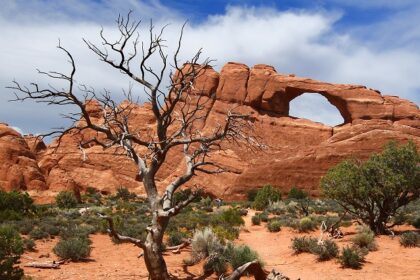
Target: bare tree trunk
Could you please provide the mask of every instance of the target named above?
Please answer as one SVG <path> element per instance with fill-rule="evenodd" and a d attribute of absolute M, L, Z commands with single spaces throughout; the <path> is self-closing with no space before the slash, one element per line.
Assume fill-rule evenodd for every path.
<path fill-rule="evenodd" d="M 155 280 L 166 280 L 170 279 L 169 272 L 168 274 L 166 263 L 164 260 L 161 247 L 161 241 L 163 236 L 163 232 L 157 232 L 153 233 L 149 233 L 146 240 L 145 244 L 144 253 L 144 258 L 147 270 L 148 270 L 150 279 Z M 156 240 L 156 237 L 161 240 Z M 160 237 L 155 235 L 160 235 Z"/>

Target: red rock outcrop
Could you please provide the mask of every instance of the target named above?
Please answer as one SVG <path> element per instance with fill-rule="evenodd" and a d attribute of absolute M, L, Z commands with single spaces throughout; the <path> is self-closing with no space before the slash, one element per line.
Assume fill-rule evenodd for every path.
<path fill-rule="evenodd" d="M 270 65 L 256 65 L 250 69 L 247 65 L 235 63 L 229 63 L 222 68 L 220 74 L 208 67 L 195 85 L 196 94 L 202 94 L 207 101 L 203 120 L 199 125 L 203 131 L 209 130 L 218 123 L 223 122 L 225 113 L 232 108 L 253 117 L 255 133 L 260 136 L 267 149 L 255 153 L 230 143 L 225 145 L 226 150 L 211 156 L 214 160 L 225 166 L 228 172 L 217 175 L 200 175 L 187 185 L 199 184 L 208 192 L 230 200 L 243 198 L 249 189 L 256 188 L 266 184 L 272 184 L 286 192 L 293 186 L 307 190 L 313 195 L 319 195 L 319 181 L 329 168 L 341 161 L 352 156 L 367 158 L 371 153 L 380 151 L 389 140 L 395 140 L 399 142 L 414 141 L 420 149 L 420 112 L 417 105 L 409 101 L 393 96 L 384 96 L 378 91 L 357 85 L 334 84 L 288 75 L 280 74 Z M 111 192 L 120 186 L 124 186 L 138 193 L 143 193 L 142 183 L 136 179 L 136 169 L 133 163 L 117 150 L 104 150 L 99 146 L 94 145 L 84 150 L 85 156 L 78 147 L 79 139 L 73 135 L 67 135 L 62 140 L 60 147 L 55 151 L 53 142 L 49 148 L 38 153 L 38 164 L 45 178 L 49 190 L 55 192 L 65 189 L 82 190 L 90 186 L 105 192 Z M 289 105 L 292 100 L 304 93 L 320 94 L 339 110 L 344 120 L 342 125 L 332 127 L 305 119 L 298 119 L 289 116 Z M 167 161 L 158 174 L 158 186 L 163 187 L 173 179 L 174 175 L 183 171 L 183 160 L 180 154 L 175 151 L 170 154 Z M 139 127 L 144 134 L 153 129 L 153 115 L 148 103 L 133 109 L 131 125 Z M 103 109 L 93 101 L 88 107 L 88 111 L 95 121 L 100 122 Z"/>
<path fill-rule="evenodd" d="M 17 132 L 6 124 L 0 123 L 0 189 L 9 191 L 10 190 L 47 190 L 44 177 L 41 173 L 39 168 L 38 168 L 35 154 L 30 150 L 24 138 Z"/>

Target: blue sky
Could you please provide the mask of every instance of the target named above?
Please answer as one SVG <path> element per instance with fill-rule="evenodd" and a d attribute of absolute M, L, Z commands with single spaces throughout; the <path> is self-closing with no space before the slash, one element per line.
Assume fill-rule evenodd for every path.
<path fill-rule="evenodd" d="M 311 0 L 259 1 L 185 0 L 181 1 L 155 0 L 97 0 L 93 1 L 79 0 L 4 0 L 0 12 L 0 89 L 0 121 L 19 128 L 26 133 L 46 132 L 52 127 L 60 126 L 66 123 L 57 115 L 72 108 L 57 108 L 31 103 L 8 103 L 13 94 L 5 88 L 15 78 L 23 83 L 38 81 L 45 84 L 49 82 L 38 75 L 34 69 L 68 71 L 65 57 L 55 49 L 58 39 L 74 54 L 78 67 L 77 76 L 78 82 L 91 85 L 100 90 L 104 88 L 110 89 L 118 100 L 121 89 L 128 87 L 128 80 L 99 62 L 87 49 L 80 38 L 88 38 L 96 42 L 101 25 L 110 36 L 115 35 L 114 20 L 118 13 L 125 13 L 132 8 L 136 16 L 147 22 L 152 17 L 157 27 L 170 23 L 166 36 L 168 40 L 168 53 L 172 48 L 182 23 L 188 20 L 182 55 L 186 59 L 202 46 L 205 55 L 217 60 L 213 65 L 218 71 L 227 61 L 238 61 L 251 66 L 258 63 L 272 64 L 279 73 L 294 73 L 299 76 L 310 77 L 328 82 L 361 84 L 380 90 L 383 94 L 398 95 L 420 105 L 420 31 L 418 27 L 420 12 L 420 1 L 416 0 Z M 338 112 L 321 97 L 310 99 L 301 96 L 290 112 L 295 115 L 301 113 L 308 118 L 332 124 L 340 122 Z"/>

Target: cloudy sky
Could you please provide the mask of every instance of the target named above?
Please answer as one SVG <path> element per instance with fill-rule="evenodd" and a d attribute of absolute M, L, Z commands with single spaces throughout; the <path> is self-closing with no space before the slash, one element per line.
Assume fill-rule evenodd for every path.
<path fill-rule="evenodd" d="M 169 53 L 179 33 L 180 26 L 188 19 L 181 57 L 186 59 L 200 48 L 204 48 L 204 56 L 215 59 L 214 66 L 218 71 L 228 61 L 242 62 L 250 66 L 259 63 L 272 64 L 280 73 L 294 73 L 299 76 L 309 77 L 329 82 L 362 84 L 380 90 L 383 94 L 398 95 L 420 105 L 420 30 L 418 26 L 420 11 L 420 1 L 416 0 L 284 0 L 273 1 L 253 0 L 201 0 L 143 0 L 90 0 L 2 0 L 0 14 L 0 120 L 20 129 L 25 133 L 37 133 L 46 132 L 53 127 L 66 125 L 59 115 L 70 108 L 47 106 L 40 104 L 7 102 L 14 97 L 11 91 L 5 88 L 15 79 L 24 84 L 36 81 L 46 85 L 49 81 L 55 86 L 61 86 L 38 75 L 36 69 L 46 70 L 69 71 L 65 56 L 55 48 L 59 40 L 73 55 L 77 64 L 76 82 L 90 85 L 99 90 L 106 88 L 112 91 L 118 100 L 121 89 L 128 87 L 129 81 L 119 73 L 100 62 L 87 48 L 81 38 L 85 38 L 98 43 L 98 32 L 102 26 L 108 36 L 115 36 L 115 18 L 119 13 L 124 14 L 132 8 L 136 17 L 143 20 L 142 28 L 147 28 L 151 18 L 157 27 L 170 23 L 165 33 Z M 291 103 L 291 114 L 334 125 L 342 121 L 338 111 L 321 96 L 303 95 Z"/>

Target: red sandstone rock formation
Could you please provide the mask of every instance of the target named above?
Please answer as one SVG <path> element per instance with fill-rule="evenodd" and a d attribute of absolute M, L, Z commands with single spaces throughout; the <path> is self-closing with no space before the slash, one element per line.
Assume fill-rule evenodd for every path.
<path fill-rule="evenodd" d="M 313 195 L 319 195 L 319 181 L 329 168 L 341 161 L 352 156 L 367 158 L 371 153 L 380 151 L 389 140 L 401 142 L 412 140 L 420 147 L 420 112 L 417 104 L 392 96 L 383 96 L 378 91 L 355 85 L 332 84 L 295 76 L 278 74 L 273 67 L 266 65 L 257 65 L 250 69 L 245 64 L 229 63 L 222 68 L 220 74 L 209 67 L 195 85 L 196 93 L 203 95 L 203 99 L 207 100 L 205 118 L 199 125 L 202 130 L 210 129 L 223 118 L 226 111 L 232 108 L 253 117 L 256 132 L 267 146 L 265 150 L 255 153 L 234 145 L 226 144 L 226 151 L 213 155 L 213 159 L 224 165 L 228 172 L 218 175 L 208 175 L 202 174 L 190 183 L 201 185 L 208 192 L 226 199 L 239 199 L 245 197 L 247 190 L 269 184 L 279 187 L 286 192 L 293 186 L 307 190 Z M 91 132 L 86 131 L 82 136 L 68 135 L 63 138 L 60 147 L 54 151 L 55 142 L 46 150 L 38 153 L 38 164 L 44 174 L 49 190 L 55 192 L 66 189 L 79 191 L 89 187 L 94 187 L 104 192 L 111 192 L 120 186 L 124 186 L 138 193 L 142 193 L 142 183 L 136 179 L 135 166 L 118 150 L 104 150 L 99 146 L 94 145 L 81 151 L 78 146 L 80 137 L 89 137 Z M 344 120 L 342 125 L 332 127 L 305 119 L 293 118 L 289 116 L 289 102 L 303 93 L 320 94 L 339 110 Z M 183 171 L 183 160 L 180 154 L 172 151 L 167 162 L 158 173 L 158 185 L 163 186 L 172 180 L 173 175 Z M 145 133 L 153 128 L 153 116 L 147 103 L 143 106 L 135 108 L 131 124 Z M 87 109 L 97 122 L 101 121 L 102 108 L 98 104 L 91 102 Z M 31 150 L 38 151 L 36 147 Z"/>
<path fill-rule="evenodd" d="M 38 167 L 35 155 L 29 148 L 23 137 L 17 132 L 6 124 L 0 123 L 0 189 L 7 190 L 45 190 L 46 188 L 45 180 Z"/>

